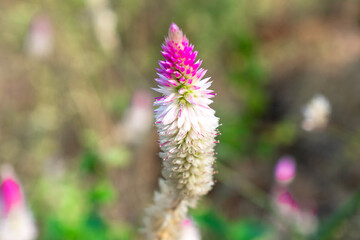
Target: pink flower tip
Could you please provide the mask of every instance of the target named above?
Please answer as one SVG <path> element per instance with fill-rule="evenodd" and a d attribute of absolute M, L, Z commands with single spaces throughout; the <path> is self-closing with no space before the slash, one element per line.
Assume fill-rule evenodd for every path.
<path fill-rule="evenodd" d="M 290 207 L 294 210 L 300 210 L 299 205 L 295 199 L 293 197 L 290 192 L 286 191 L 282 192 L 284 193 L 280 193 L 277 199 L 278 203 L 284 205 L 286 205 Z"/>
<path fill-rule="evenodd" d="M 192 221 L 190 219 L 186 219 L 182 221 L 181 225 L 185 227 L 189 227 L 193 225 Z"/>
<path fill-rule="evenodd" d="M 169 30 L 170 31 L 175 32 L 180 31 L 179 27 L 174 23 L 171 23 Z"/>
<path fill-rule="evenodd" d="M 295 160 L 293 157 L 289 156 L 285 156 L 281 158 L 280 158 L 275 168 L 275 175 L 276 181 L 280 183 L 287 184 L 291 182 L 294 178 L 296 173 L 296 165 Z"/>
<path fill-rule="evenodd" d="M 179 44 L 185 39 L 186 39 L 183 34 L 179 27 L 174 23 L 172 23 L 169 28 L 168 35 L 169 36 L 168 40 L 173 41 L 177 44 Z"/>
<path fill-rule="evenodd" d="M 0 186 L 0 197 L 3 203 L 5 217 L 9 213 L 12 207 L 20 203 L 21 203 L 22 199 L 21 190 L 19 185 L 14 179 L 10 178 L 5 178 L 7 179 L 4 179 Z"/>

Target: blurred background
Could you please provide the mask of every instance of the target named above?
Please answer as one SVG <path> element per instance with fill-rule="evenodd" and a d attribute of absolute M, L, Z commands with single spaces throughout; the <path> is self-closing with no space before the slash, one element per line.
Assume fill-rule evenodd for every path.
<path fill-rule="evenodd" d="M 160 51 L 171 21 L 177 23 L 193 44 L 213 80 L 213 88 L 217 94 L 213 104 L 221 123 L 216 168 L 216 185 L 209 195 L 203 198 L 196 209 L 191 210 L 191 216 L 205 239 L 246 240 L 285 239 L 360 239 L 360 110 L 360 3 L 356 0 L 263 0 L 259 1 L 243 0 L 154 1 L 136 0 L 68 0 L 64 1 L 38 0 L 0 0 L 0 163 L 12 164 L 22 184 L 30 207 L 36 220 L 40 240 L 113 240 L 142 239 L 140 232 L 145 207 L 150 204 L 161 171 L 161 162 L 153 116 L 153 98 L 159 95 L 150 89 L 155 86 L 157 60 L 162 59 Z M 323 117 L 321 124 L 305 123 L 312 98 L 322 95 L 325 103 L 315 112 Z M 284 156 L 297 167 L 278 171 L 290 171 L 292 177 L 285 181 L 274 176 L 275 164 Z"/>

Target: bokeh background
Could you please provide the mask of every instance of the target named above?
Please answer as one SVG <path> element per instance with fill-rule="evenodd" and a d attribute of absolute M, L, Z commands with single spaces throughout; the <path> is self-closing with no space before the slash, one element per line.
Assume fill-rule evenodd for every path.
<path fill-rule="evenodd" d="M 142 239 L 140 232 L 144 210 L 150 203 L 160 175 L 161 162 L 152 112 L 153 97 L 159 96 L 150 88 L 155 87 L 157 60 L 161 59 L 161 45 L 171 22 L 177 23 L 197 49 L 217 94 L 213 106 L 221 120 L 217 160 L 216 186 L 190 213 L 205 239 L 247 240 L 274 239 L 360 239 L 360 190 L 360 19 L 360 3 L 356 0 L 263 0 L 259 1 L 243 0 L 154 1 L 136 0 L 68 0 L 64 1 L 38 0 L 1 0 L 0 5 L 0 164 L 9 163 L 14 167 L 26 193 L 28 202 L 36 219 L 40 240 Z M 303 208 L 312 210 L 316 225 L 313 232 L 299 233 L 291 223 L 284 227 L 277 223 L 277 214 L 272 207 L 274 182 L 273 169 L 278 159 L 284 155 L 292 155 L 297 161 L 297 177 L 288 189 Z M 329 125 L 324 129 L 308 132 L 301 128 L 303 107 L 318 93 L 327 97 L 332 107 Z"/>

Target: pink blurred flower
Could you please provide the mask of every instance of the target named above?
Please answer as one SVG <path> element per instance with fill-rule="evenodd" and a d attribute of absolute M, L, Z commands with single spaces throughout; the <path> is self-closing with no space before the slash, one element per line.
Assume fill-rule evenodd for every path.
<path fill-rule="evenodd" d="M 275 178 L 278 183 L 282 184 L 286 184 L 286 185 L 292 182 L 296 174 L 296 163 L 294 158 L 290 156 L 285 156 L 281 158 L 280 158 L 275 167 Z"/>
<path fill-rule="evenodd" d="M 293 197 L 288 188 L 289 184 L 294 180 L 296 173 L 296 163 L 294 158 L 290 156 L 282 156 L 279 160 L 275 167 L 274 173 L 276 182 L 272 195 L 274 209 L 276 213 L 276 218 L 282 221 L 276 221 L 278 227 L 282 230 L 289 231 L 289 229 L 294 229 L 301 234 L 307 236 L 313 233 L 317 228 L 317 218 L 316 214 L 312 211 L 301 207 L 297 200 Z"/>
<path fill-rule="evenodd" d="M 189 218 L 188 218 L 184 220 L 183 221 L 181 224 L 181 232 L 182 230 L 179 240 L 201 240 L 201 236 L 199 231 L 194 222 Z"/>
<path fill-rule="evenodd" d="M 121 141 L 127 144 L 136 144 L 140 143 L 153 126 L 152 101 L 152 96 L 148 91 L 144 90 L 137 90 L 133 95 L 131 104 L 125 113 L 124 117 L 122 121 L 119 126 L 117 133 L 117 138 Z"/>
<path fill-rule="evenodd" d="M 29 55 L 36 58 L 40 59 L 44 59 L 48 57 L 52 54 L 54 45 L 53 26 L 50 19 L 45 15 L 39 15 L 35 16 L 31 22 L 25 45 L 26 50 Z"/>
<path fill-rule="evenodd" d="M 16 178 L 15 174 L 10 166 L 3 166 L 1 170 L 1 174 L 2 180 L 0 187 L 0 206 L 2 211 L 0 213 L 0 240 L 32 240 L 36 239 L 37 235 L 37 231 L 33 217 L 27 205 L 20 185 Z"/>
<path fill-rule="evenodd" d="M 309 235 L 313 233 L 317 228 L 317 222 L 318 222 L 316 214 L 308 209 L 302 208 L 292 195 L 286 188 L 279 187 L 275 190 L 273 194 L 274 202 L 274 208 L 277 214 L 277 217 L 283 221 L 278 222 L 278 225 L 282 227 L 282 228 L 287 226 L 293 228 L 303 235 Z M 286 226 L 283 225 L 285 222 Z"/>
<path fill-rule="evenodd" d="M 280 215 L 285 216 L 289 214 L 292 214 L 292 212 L 296 212 L 300 211 L 300 209 L 299 205 L 295 199 L 293 197 L 290 192 L 286 189 L 278 189 L 278 190 L 275 196 L 276 200 L 275 199 L 276 203 L 275 204 L 277 209 L 280 214 Z"/>
<path fill-rule="evenodd" d="M 2 202 L 2 207 L 3 209 L 2 216 L 6 218 L 12 208 L 14 207 L 16 208 L 22 201 L 22 197 L 20 187 L 16 181 L 14 179 L 10 178 L 5 178 L 7 179 L 4 179 L 0 186 L 0 194 Z"/>

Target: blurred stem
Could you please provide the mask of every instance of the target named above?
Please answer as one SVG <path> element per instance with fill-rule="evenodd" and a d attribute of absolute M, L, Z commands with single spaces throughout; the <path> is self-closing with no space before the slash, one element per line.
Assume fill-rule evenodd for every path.
<path fill-rule="evenodd" d="M 257 186 L 247 179 L 243 177 L 238 173 L 234 171 L 222 164 L 218 162 L 217 165 L 217 169 L 219 173 L 216 175 L 219 180 L 226 185 L 232 188 L 235 187 L 238 192 L 245 197 L 258 206 L 266 210 L 271 210 L 271 206 L 269 204 L 268 196 L 266 192 L 257 187 Z"/>
<path fill-rule="evenodd" d="M 328 128 L 328 132 L 332 134 L 339 139 L 345 142 L 348 138 L 349 137 L 349 133 L 351 133 L 351 130 L 345 129 L 341 129 L 336 126 L 332 125 L 329 125 Z"/>
<path fill-rule="evenodd" d="M 336 126 L 329 126 L 328 129 L 329 133 L 333 134 L 333 136 L 334 136 L 341 141 L 346 145 L 350 145 L 352 141 L 353 142 L 360 142 L 360 136 L 356 135 L 358 134 L 358 131 L 347 129 L 341 129 Z M 352 159 L 350 160 L 357 160 L 359 155 L 359 151 L 355 151 L 349 151 L 347 152 L 349 157 Z"/>
<path fill-rule="evenodd" d="M 286 228 L 291 234 L 293 240 L 304 240 L 307 238 L 302 234 L 301 234 L 295 229 L 293 224 L 280 216 L 278 212 L 275 210 L 271 204 L 268 193 L 264 191 L 247 179 L 241 176 L 240 174 L 221 163 L 217 163 L 217 168 L 219 172 L 216 176 L 221 182 L 228 186 L 237 190 L 237 192 L 248 199 L 256 205 L 265 210 L 271 214 L 270 222 L 276 221 Z"/>
<path fill-rule="evenodd" d="M 353 215 L 355 214 L 360 205 L 360 187 L 351 197 L 348 201 L 338 208 L 321 226 L 316 234 L 311 240 L 326 240 L 335 239 L 336 234 L 335 233 L 346 221 L 348 219 Z"/>

